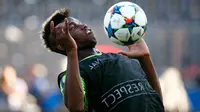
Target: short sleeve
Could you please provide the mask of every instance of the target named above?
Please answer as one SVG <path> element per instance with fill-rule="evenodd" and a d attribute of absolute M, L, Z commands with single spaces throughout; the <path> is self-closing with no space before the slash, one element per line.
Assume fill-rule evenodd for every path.
<path fill-rule="evenodd" d="M 59 73 L 58 80 L 58 84 L 60 91 L 64 97 L 64 89 L 65 81 L 67 80 L 67 76 L 66 71 L 64 73 L 63 71 L 60 75 Z M 81 76 L 81 81 L 84 91 L 84 104 L 87 111 L 88 103 L 88 99 L 86 95 L 86 85 L 84 80 Z"/>

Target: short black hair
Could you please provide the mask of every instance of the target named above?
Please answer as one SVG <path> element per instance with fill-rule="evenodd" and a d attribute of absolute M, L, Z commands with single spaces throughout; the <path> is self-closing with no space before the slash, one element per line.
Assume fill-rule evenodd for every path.
<path fill-rule="evenodd" d="M 51 21 L 53 21 L 55 26 L 62 22 L 63 22 L 64 19 L 69 17 L 70 15 L 70 9 L 68 8 L 62 8 L 57 10 L 47 19 L 46 20 L 43 24 L 42 26 L 41 33 L 40 37 L 41 37 L 44 43 L 45 47 L 49 49 L 50 51 L 66 55 L 65 51 L 64 51 L 57 49 L 55 40 L 51 34 L 50 29 L 50 25 Z"/>

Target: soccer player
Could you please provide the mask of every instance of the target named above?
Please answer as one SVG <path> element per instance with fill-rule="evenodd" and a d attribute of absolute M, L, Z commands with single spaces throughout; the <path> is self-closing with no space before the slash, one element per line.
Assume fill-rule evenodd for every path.
<path fill-rule="evenodd" d="M 58 79 L 58 84 L 61 91 L 64 97 L 64 102 L 67 108 L 72 112 L 80 112 L 84 111 L 95 112 L 160 112 L 164 111 L 160 86 L 151 60 L 149 51 L 147 45 L 143 39 L 136 43 L 128 46 L 129 50 L 128 52 L 122 51 L 118 54 L 114 54 L 110 53 L 106 54 L 102 53 L 95 49 L 96 41 L 95 36 L 92 30 L 78 20 L 70 16 L 70 10 L 66 8 L 58 10 L 49 17 L 43 25 L 41 35 L 47 48 L 54 52 L 67 56 L 67 66 L 66 71 L 59 74 Z"/>

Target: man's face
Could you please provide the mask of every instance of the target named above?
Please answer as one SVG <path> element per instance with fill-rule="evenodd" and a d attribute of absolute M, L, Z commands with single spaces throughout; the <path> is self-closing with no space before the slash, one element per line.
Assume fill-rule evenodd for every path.
<path fill-rule="evenodd" d="M 92 30 L 88 28 L 86 24 L 83 24 L 78 20 L 74 18 L 70 17 L 68 18 L 69 22 L 69 31 L 71 35 L 74 39 L 76 42 L 79 49 L 91 48 L 95 47 L 96 43 L 96 38 L 95 40 L 94 34 Z"/>

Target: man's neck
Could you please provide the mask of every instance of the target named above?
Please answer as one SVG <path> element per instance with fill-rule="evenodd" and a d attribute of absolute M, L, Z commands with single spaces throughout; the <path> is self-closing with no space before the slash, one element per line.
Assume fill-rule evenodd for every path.
<path fill-rule="evenodd" d="M 95 48 L 90 49 L 80 50 L 78 52 L 78 59 L 79 61 L 91 55 L 93 55 L 97 53 L 95 50 Z"/>

